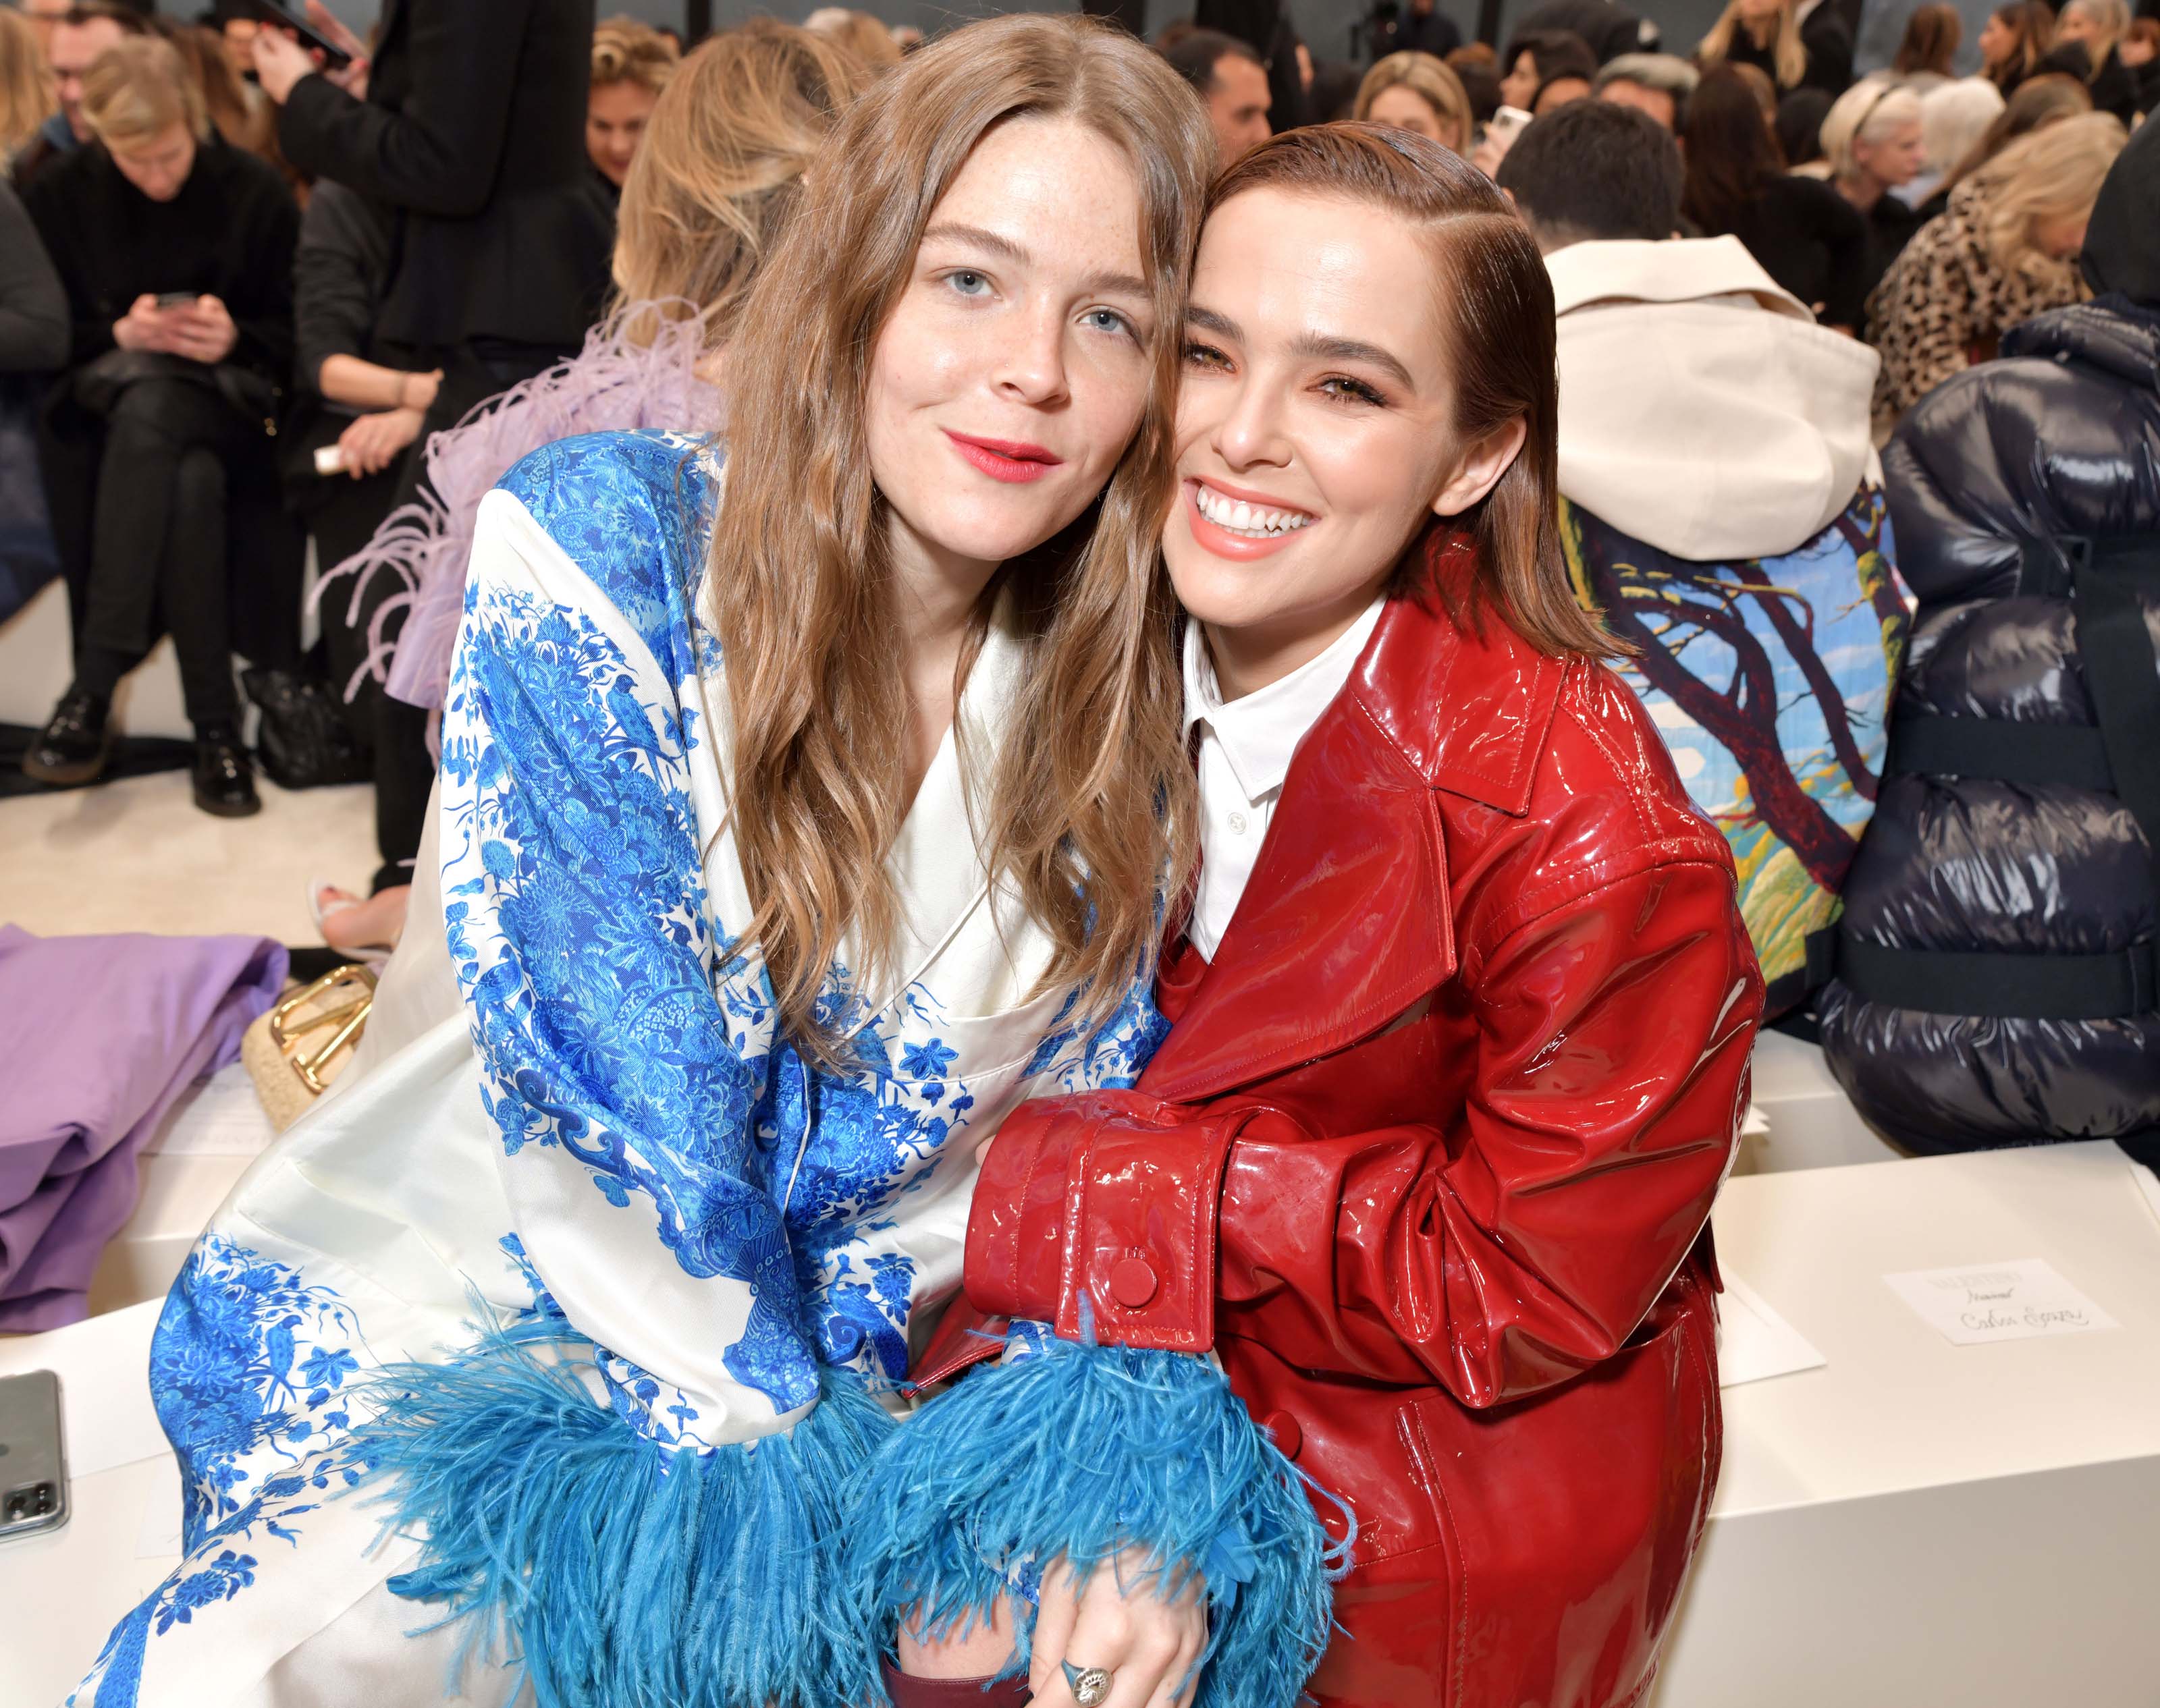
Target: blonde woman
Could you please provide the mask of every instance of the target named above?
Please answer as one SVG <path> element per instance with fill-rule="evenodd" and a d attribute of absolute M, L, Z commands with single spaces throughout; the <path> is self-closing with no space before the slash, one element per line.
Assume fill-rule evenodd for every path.
<path fill-rule="evenodd" d="M 1353 117 L 1416 132 L 1467 158 L 1475 126 L 1468 96 L 1458 75 L 1442 60 L 1427 53 L 1407 49 L 1384 56 L 1366 74 L 1357 92 Z"/>
<path fill-rule="evenodd" d="M 2100 188 L 2127 136 L 2111 115 L 2090 113 L 2064 119 L 2012 144 L 1956 187 L 1945 215 L 1929 223 L 1908 247 L 1870 303 L 1868 338 L 1884 356 L 1877 405 L 1902 413 L 1936 386 L 1976 361 L 1991 359 L 2003 332 L 2033 314 L 2082 300 L 2088 293 L 2074 262 Z"/>
<path fill-rule="evenodd" d="M 1820 89 L 1835 97 L 1851 80 L 1853 48 L 1849 31 L 1830 8 L 1818 5 L 1801 21 L 1794 0 L 1729 0 L 1724 10 L 1698 46 L 1695 58 L 1702 70 L 1726 63 L 1756 66 L 1770 77 L 1780 96 L 1803 86 Z"/>
<path fill-rule="evenodd" d="M 956 1291 L 978 1146 L 1031 1092 L 1129 1084 L 1163 1031 L 1149 994 L 1164 904 L 1190 870 L 1194 814 L 1168 590 L 1157 569 L 1186 281 L 1213 146 L 1202 106 L 1156 55 L 1086 18 L 1014 15 L 954 30 L 890 72 L 849 109 L 752 289 L 730 348 L 725 442 L 648 433 L 586 434 L 528 457 L 483 504 L 443 738 L 441 938 L 465 1007 L 304 1118 L 256 1165 L 189 1259 L 153 1340 L 152 1384 L 188 1490 L 184 1564 L 117 1628 L 78 1703 L 105 1708 L 249 1695 L 267 1678 L 278 1700 L 478 1700 L 813 1708 L 871 1700 L 894 1633 L 851 1625 L 835 1548 L 868 1504 L 906 1499 L 870 1462 L 896 1425 L 911 1335 Z M 1036 1359 L 1030 1390 L 1075 1450 L 1060 1483 L 1112 1477 L 1119 1499 L 1010 1524 L 1025 1477 L 995 1479 L 969 1535 L 977 1574 L 1003 1586 L 1062 1558 L 1083 1578 L 1043 1577 L 1039 1659 L 1114 1613 L 1143 1647 L 1072 1654 L 1079 1669 L 1121 1667 L 1135 1703 L 1178 1693 L 1161 1633 L 1191 1621 L 1149 1574 L 1204 1559 L 1214 1674 L 1232 1664 L 1238 1703 L 1290 1708 L 1328 1621 L 1319 1524 L 1292 1472 L 1203 1358 L 1107 1350 L 1064 1342 Z M 990 1419 L 975 1442 L 984 1464 L 1009 1446 Z"/>
<path fill-rule="evenodd" d="M 426 449 L 431 500 L 389 517 L 362 548 L 332 568 L 326 596 L 344 602 L 346 622 L 374 638 L 359 675 L 334 686 L 357 697 L 371 677 L 396 701 L 433 710 L 444 704 L 480 501 L 516 461 L 543 444 L 583 432 L 722 423 L 718 365 L 759 266 L 797 202 L 801 176 L 840 114 L 872 80 L 872 70 L 828 35 L 761 19 L 712 37 L 688 56 L 657 102 L 620 200 L 613 269 L 619 307 L 574 359 L 511 390 L 470 421 L 433 437 Z M 384 948 L 399 940 L 410 890 L 392 870 L 366 899 L 335 885 L 321 885 L 310 896 L 330 946 L 350 951 Z M 378 775 L 378 790 L 404 787 Z"/>
<path fill-rule="evenodd" d="M 2061 11 L 2054 49 L 2043 63 L 2043 68 L 2075 70 L 2077 56 L 2082 55 L 2084 77 L 2092 94 L 2095 111 L 2114 116 L 2126 126 L 2135 122 L 2139 105 L 2138 80 L 2120 56 L 2119 46 L 2129 30 L 2132 17 L 2126 0 L 2069 0 Z"/>
<path fill-rule="evenodd" d="M 620 193 L 657 101 L 676 68 L 680 54 L 674 42 L 650 27 L 625 16 L 603 20 L 595 29 L 592 49 L 592 70 L 585 129 L 586 149 L 595 168 L 614 195 Z"/>
<path fill-rule="evenodd" d="M 1861 215 L 1868 226 L 1868 248 L 1861 295 L 1871 292 L 1923 223 L 1905 201 L 1892 193 L 1910 184 L 1923 169 L 1926 155 L 1923 106 L 1919 95 L 1896 80 L 1879 75 L 1855 85 L 1833 104 L 1821 125 L 1822 172 L 1842 197 Z"/>
<path fill-rule="evenodd" d="M 58 111 L 56 92 L 34 27 L 23 14 L 12 8 L 0 8 L 0 168 Z"/>

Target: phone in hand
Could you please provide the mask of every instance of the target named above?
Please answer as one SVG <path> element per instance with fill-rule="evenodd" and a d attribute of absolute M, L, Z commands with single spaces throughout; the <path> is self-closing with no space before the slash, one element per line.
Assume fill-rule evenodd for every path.
<path fill-rule="evenodd" d="M 262 23 L 291 32 L 302 47 L 321 55 L 326 70 L 340 70 L 351 63 L 351 55 L 296 12 L 273 0 L 247 0 L 250 8 Z"/>
<path fill-rule="evenodd" d="M 160 309 L 194 306 L 199 299 L 200 293 L 190 291 L 158 293 L 154 299 L 155 306 Z"/>
<path fill-rule="evenodd" d="M 42 1370 L 0 1378 L 0 1541 L 56 1529 L 66 1523 L 70 1514 L 58 1374 Z"/>

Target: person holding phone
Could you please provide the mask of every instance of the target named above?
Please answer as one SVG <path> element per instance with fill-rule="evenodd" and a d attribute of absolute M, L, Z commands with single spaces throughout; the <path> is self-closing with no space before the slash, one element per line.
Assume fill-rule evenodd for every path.
<path fill-rule="evenodd" d="M 23 761 L 27 774 L 51 785 L 89 782 L 102 773 L 109 746 L 111 696 L 164 628 L 174 638 L 186 710 L 196 732 L 194 800 L 206 812 L 237 817 L 259 809 L 249 758 L 239 742 L 232 651 L 270 667 L 297 664 L 303 537 L 282 504 L 271 449 L 293 351 L 292 268 L 299 215 L 276 169 L 221 140 L 210 125 L 199 87 L 169 43 L 144 36 L 111 46 L 86 74 L 82 106 L 94 143 L 49 164 L 32 184 L 26 205 L 67 291 L 71 323 L 70 366 L 44 411 L 44 467 L 75 624 L 75 679 Z"/>
<path fill-rule="evenodd" d="M 387 0 L 373 61 L 318 0 L 306 13 L 313 29 L 353 57 L 342 67 L 268 17 L 251 44 L 260 86 L 279 106 L 278 138 L 287 158 L 302 170 L 358 192 L 389 212 L 392 263 L 375 335 L 404 350 L 415 369 L 442 374 L 399 466 L 397 503 L 422 496 L 426 441 L 491 397 L 575 354 L 607 298 L 612 214 L 590 171 L 584 141 L 594 28 L 594 0 Z M 425 712 L 384 696 L 375 702 L 378 890 L 406 881 L 433 773 Z M 371 629 L 375 604 L 390 594 L 380 578 L 354 620 Z M 404 619 L 394 613 L 379 638 L 393 642 Z"/>

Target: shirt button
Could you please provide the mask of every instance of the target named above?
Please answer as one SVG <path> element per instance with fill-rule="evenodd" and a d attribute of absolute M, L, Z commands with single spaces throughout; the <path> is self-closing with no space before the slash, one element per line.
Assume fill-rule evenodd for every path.
<path fill-rule="evenodd" d="M 1234 835 L 1243 836 L 1248 832 L 1249 820 L 1244 812 L 1233 811 L 1228 815 L 1227 822 L 1228 828 Z"/>

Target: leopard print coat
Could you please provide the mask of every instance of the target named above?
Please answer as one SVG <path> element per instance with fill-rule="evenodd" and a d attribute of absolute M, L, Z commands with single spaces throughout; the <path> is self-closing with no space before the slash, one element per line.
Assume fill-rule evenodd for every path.
<path fill-rule="evenodd" d="M 1868 300 L 1867 339 L 1882 352 L 1882 366 L 1875 401 L 1878 413 L 1898 413 L 1971 363 L 1991 358 L 2005 330 L 2038 313 L 2085 300 L 2089 294 L 2074 266 L 2043 263 L 2033 275 L 2006 268 L 1996 259 L 1984 236 L 1986 185 L 1970 181 L 1953 191 L 1947 210 L 1917 232 Z"/>

